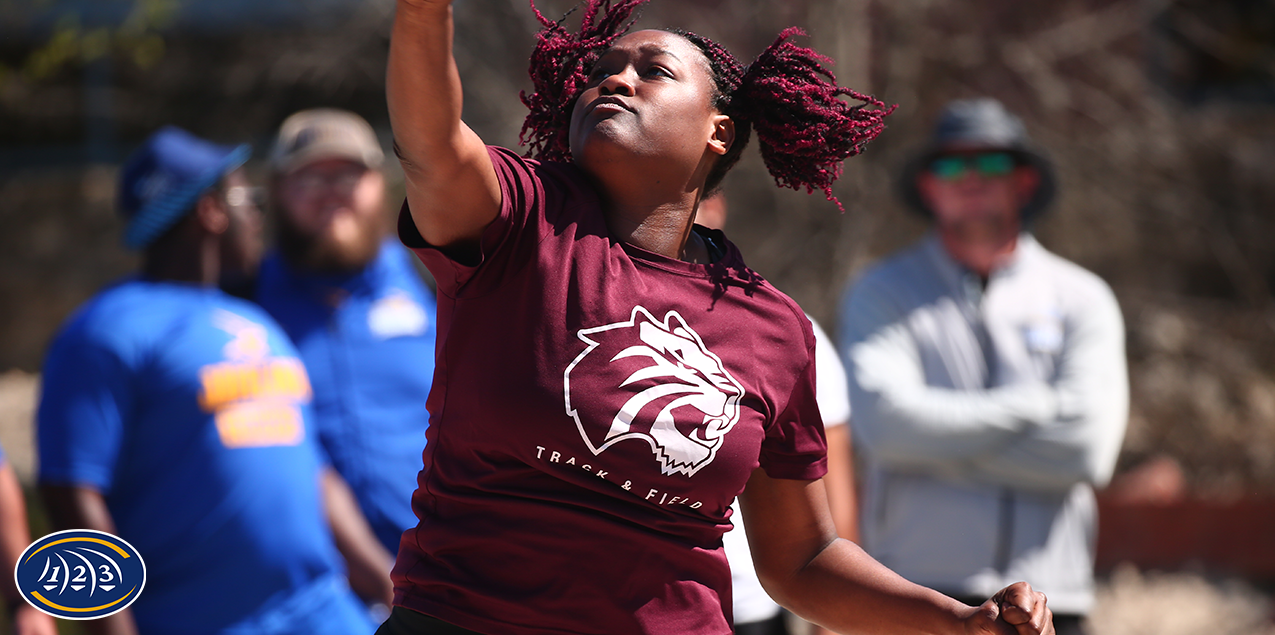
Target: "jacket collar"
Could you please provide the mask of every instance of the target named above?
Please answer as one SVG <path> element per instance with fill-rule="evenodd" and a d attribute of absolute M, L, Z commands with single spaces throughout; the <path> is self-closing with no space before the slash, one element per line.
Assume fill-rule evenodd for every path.
<path fill-rule="evenodd" d="M 972 280 L 976 287 L 981 287 L 978 276 L 962 264 L 954 260 L 944 247 L 936 230 L 931 229 L 924 238 L 922 248 L 947 286 L 954 290 L 966 291 Z M 1032 264 L 1038 258 L 1043 249 L 1030 232 L 1021 232 L 1014 251 L 1003 265 L 992 271 L 988 284 L 993 284 L 999 279 L 1014 276 Z"/>

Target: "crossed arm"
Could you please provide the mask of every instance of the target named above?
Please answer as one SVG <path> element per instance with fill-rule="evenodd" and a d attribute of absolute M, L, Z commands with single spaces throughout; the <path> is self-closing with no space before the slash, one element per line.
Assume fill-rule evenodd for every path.
<path fill-rule="evenodd" d="M 1128 383 L 1124 355 L 1123 322 L 1113 295 L 1096 292 L 1083 310 L 1070 315 L 1057 377 L 1050 383 L 1033 379 L 981 390 L 963 390 L 927 385 L 916 340 L 888 292 L 879 284 L 866 282 L 856 289 L 845 313 L 842 340 L 855 408 L 855 431 L 881 462 L 943 474 L 954 473 L 983 482 L 1044 491 L 1066 491 L 1080 481 L 1101 485 L 1110 478 L 1124 433 L 1128 410 Z M 998 341 L 999 346 L 1023 345 L 1019 341 Z"/>

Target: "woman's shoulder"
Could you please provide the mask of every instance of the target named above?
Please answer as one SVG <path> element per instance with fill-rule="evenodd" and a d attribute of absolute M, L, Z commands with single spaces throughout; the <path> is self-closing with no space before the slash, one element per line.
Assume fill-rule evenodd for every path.
<path fill-rule="evenodd" d="M 720 287 L 738 287 L 745 297 L 753 300 L 747 304 L 767 320 L 787 332 L 802 334 L 801 345 L 808 350 L 812 350 L 815 342 L 813 330 L 805 312 L 795 300 L 746 264 L 741 251 L 719 230 L 709 230 L 714 238 L 724 242 L 724 255 L 710 267 L 710 272 L 717 269 L 715 276 L 726 280 L 715 282 Z"/>

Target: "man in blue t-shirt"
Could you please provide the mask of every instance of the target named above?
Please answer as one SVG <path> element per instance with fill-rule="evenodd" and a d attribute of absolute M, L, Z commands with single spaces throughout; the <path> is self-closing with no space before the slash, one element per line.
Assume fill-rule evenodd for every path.
<path fill-rule="evenodd" d="M 282 325 L 298 347 L 315 387 L 315 420 L 322 452 L 348 483 L 364 516 L 384 547 L 386 604 L 393 590 L 388 575 L 403 532 L 418 523 L 409 503 L 419 473 L 429 415 L 425 407 L 434 372 L 435 301 L 411 263 L 410 256 L 397 241 L 387 240 L 391 217 L 386 208 L 382 150 L 369 123 L 353 113 L 328 108 L 297 112 L 282 124 L 271 156 L 272 200 L 278 234 L 277 251 L 267 257 L 258 280 L 257 300 Z"/>
<path fill-rule="evenodd" d="M 308 422 L 312 389 L 292 343 L 263 310 L 219 291 L 218 282 L 253 271 L 261 256 L 261 217 L 240 166 L 248 157 L 248 147 L 219 147 L 170 126 L 153 135 L 123 168 L 119 204 L 126 217 L 125 244 L 144 252 L 142 273 L 100 292 L 67 321 L 47 354 L 38 417 L 40 480 L 45 503 L 57 528 L 89 528 L 115 533 L 132 544 L 146 561 L 148 582 L 130 610 L 84 624 L 92 633 L 244 634 L 368 634 L 374 627 L 346 584 L 321 501 L 321 463 Z"/>

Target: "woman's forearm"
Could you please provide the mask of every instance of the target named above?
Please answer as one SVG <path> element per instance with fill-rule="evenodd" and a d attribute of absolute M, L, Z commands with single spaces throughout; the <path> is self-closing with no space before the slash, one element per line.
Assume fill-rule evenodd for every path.
<path fill-rule="evenodd" d="M 460 127 L 463 101 L 461 83 L 452 50 L 453 38 L 452 8 L 450 1 L 399 0 L 392 32 L 387 70 L 387 104 L 397 149 L 406 167 L 426 169 L 435 164 L 428 155 L 438 152 L 452 140 Z"/>
<path fill-rule="evenodd" d="M 417 229 L 427 242 L 438 247 L 456 247 L 476 244 L 484 229 L 498 214 L 501 201 L 500 186 L 484 141 L 461 121 L 463 99 L 461 81 L 452 50 L 453 42 L 452 8 L 449 1 L 399 0 L 392 33 L 387 73 L 387 103 L 397 151 L 404 170 L 409 208 Z"/>
<path fill-rule="evenodd" d="M 1042 596 L 1023 583 L 1012 585 L 978 608 L 970 607 L 938 592 L 910 582 L 872 558 L 854 543 L 837 537 L 822 481 L 803 481 L 771 478 L 761 468 L 755 470 L 740 498 L 750 546 L 759 579 L 773 599 L 809 621 L 842 633 L 970 635 L 974 634 L 1049 633 L 1047 608 Z M 1033 626 L 1014 627 L 1029 621 Z"/>
<path fill-rule="evenodd" d="M 970 607 L 930 589 L 909 582 L 877 562 L 851 541 L 840 539 L 827 547 L 806 566 L 776 586 L 775 592 L 783 596 L 781 602 L 799 615 L 838 632 L 943 634 L 952 635 L 964 632 L 964 622 L 972 612 Z"/>

